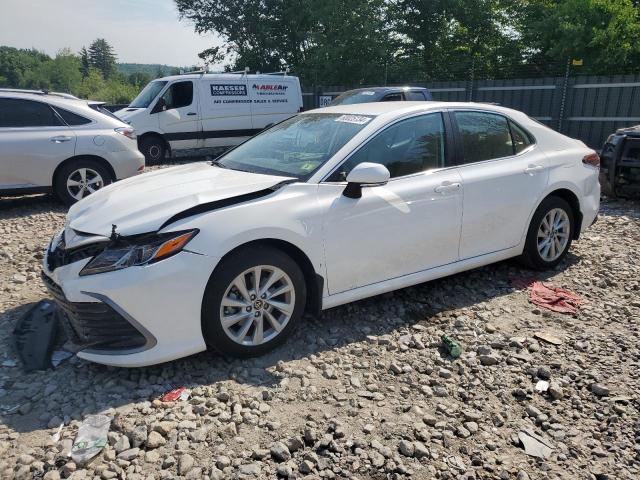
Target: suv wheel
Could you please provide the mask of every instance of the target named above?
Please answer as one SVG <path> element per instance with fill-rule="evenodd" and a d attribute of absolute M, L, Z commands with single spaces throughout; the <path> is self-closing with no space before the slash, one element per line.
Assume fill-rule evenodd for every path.
<path fill-rule="evenodd" d="M 523 262 L 530 267 L 540 270 L 551 269 L 561 262 L 566 255 L 571 245 L 575 227 L 573 209 L 563 198 L 552 196 L 544 200 L 534 214 L 528 232 L 524 251 L 522 257 Z"/>
<path fill-rule="evenodd" d="M 106 167 L 96 160 L 90 159 L 77 159 L 64 165 L 56 175 L 54 186 L 54 191 L 56 195 L 61 201 L 67 205 L 71 205 L 109 184 L 112 183 L 112 178 Z"/>
<path fill-rule="evenodd" d="M 239 357 L 248 357 L 260 355 L 283 343 L 292 332 L 302 316 L 306 299 L 306 287 L 303 273 L 294 260 L 279 250 L 268 247 L 256 247 L 243 250 L 226 259 L 217 267 L 206 288 L 202 310 L 203 333 L 208 346 L 223 354 Z"/>
<path fill-rule="evenodd" d="M 140 142 L 139 147 L 140 151 L 145 156 L 145 160 L 148 165 L 161 163 L 165 159 L 166 153 L 166 145 L 164 141 L 160 136 L 152 135 L 143 138 Z"/>

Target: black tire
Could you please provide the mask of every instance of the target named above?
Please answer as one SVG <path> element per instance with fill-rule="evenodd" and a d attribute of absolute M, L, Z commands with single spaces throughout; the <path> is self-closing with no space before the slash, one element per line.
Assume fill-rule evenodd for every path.
<path fill-rule="evenodd" d="M 105 164 L 96 159 L 88 158 L 77 158 L 63 165 L 59 171 L 55 175 L 53 187 L 54 193 L 58 199 L 66 205 L 70 206 L 81 199 L 73 196 L 67 187 L 67 182 L 70 180 L 76 181 L 78 178 L 76 172 L 82 169 L 86 169 L 99 175 L 102 180 L 102 183 L 90 185 L 95 191 L 112 183 L 114 180 L 111 173 Z M 87 196 L 91 193 L 85 189 L 82 196 Z M 77 189 L 73 188 L 74 192 Z"/>
<path fill-rule="evenodd" d="M 531 268 L 538 270 L 548 270 L 553 268 L 561 262 L 567 254 L 571 245 L 575 230 L 575 219 L 573 210 L 567 201 L 559 197 L 551 196 L 543 200 L 533 216 L 527 234 L 524 251 L 520 259 L 522 263 Z M 560 209 L 565 212 L 569 220 L 569 225 L 568 240 L 561 254 L 556 258 L 550 261 L 546 260 L 541 254 L 538 249 L 538 232 L 544 217 L 554 209 Z"/>
<path fill-rule="evenodd" d="M 306 301 L 306 286 L 303 272 L 295 261 L 282 251 L 268 246 L 257 246 L 241 249 L 223 260 L 217 267 L 209 280 L 205 290 L 202 307 L 202 323 L 203 335 L 208 347 L 224 355 L 244 358 L 262 355 L 280 345 L 289 337 L 299 322 L 303 314 Z M 295 295 L 293 312 L 285 326 L 274 338 L 259 345 L 244 345 L 233 340 L 225 331 L 222 325 L 221 312 L 222 300 L 233 281 L 245 271 L 259 265 L 278 268 L 286 274 L 292 282 Z M 256 332 L 253 325 L 248 332 Z M 263 318 L 264 326 L 270 326 Z M 238 311 L 245 311 L 239 307 Z"/>
<path fill-rule="evenodd" d="M 145 161 L 147 165 L 159 164 L 165 159 L 167 150 L 165 141 L 160 137 L 156 135 L 148 135 L 150 136 L 143 137 L 139 143 L 139 149 L 145 157 Z"/>

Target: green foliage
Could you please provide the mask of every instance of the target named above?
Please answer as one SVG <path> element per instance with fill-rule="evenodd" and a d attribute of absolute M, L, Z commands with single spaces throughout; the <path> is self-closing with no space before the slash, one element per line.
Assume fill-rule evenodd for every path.
<path fill-rule="evenodd" d="M 134 74 L 144 74 L 148 76 L 152 79 L 176 74 L 181 70 L 177 67 L 167 65 L 155 64 L 124 63 L 119 63 L 117 66 L 118 72 L 123 74 L 128 77 Z"/>
<path fill-rule="evenodd" d="M 90 63 L 89 54 L 86 48 L 83 46 L 80 53 L 80 59 L 81 63 L 80 70 L 81 73 L 83 78 L 86 78 L 88 76 L 90 68 Z"/>
<path fill-rule="evenodd" d="M 94 67 L 86 49 L 81 50 L 80 55 L 75 55 L 69 49 L 62 50 L 53 58 L 35 50 L 18 49 L 10 47 L 0 46 L 0 87 L 32 89 L 40 89 L 70 93 L 82 98 L 104 101 L 110 103 L 129 103 L 150 80 L 151 76 L 145 73 L 136 73 L 126 76 L 116 70 L 112 71 L 106 79 L 101 69 Z"/>
<path fill-rule="evenodd" d="M 214 32 L 223 38 L 225 45 L 206 50 L 200 54 L 202 59 L 212 63 L 224 56 L 233 60 L 227 69 L 240 70 L 248 66 L 253 70 L 272 71 L 288 67 L 302 78 L 305 84 L 358 84 L 443 79 L 467 79 L 471 77 L 505 77 L 562 74 L 569 57 L 585 58 L 584 72 L 605 74 L 635 72 L 640 68 L 640 10 L 635 0 L 327 0 L 321 2 L 310 0 L 175 0 L 180 16 L 193 22 L 197 33 Z"/>
<path fill-rule="evenodd" d="M 116 58 L 112 48 L 105 39 L 96 39 L 90 44 L 88 51 L 88 62 L 91 67 L 100 71 L 103 77 L 107 79 L 116 73 Z"/>
<path fill-rule="evenodd" d="M 534 0 L 528 5 L 526 22 L 530 27 L 523 39 L 536 54 L 545 59 L 553 58 L 580 59 L 584 60 L 584 66 L 580 67 L 584 73 L 602 74 L 630 72 L 637 72 L 640 66 L 640 9 L 631 0 Z"/>

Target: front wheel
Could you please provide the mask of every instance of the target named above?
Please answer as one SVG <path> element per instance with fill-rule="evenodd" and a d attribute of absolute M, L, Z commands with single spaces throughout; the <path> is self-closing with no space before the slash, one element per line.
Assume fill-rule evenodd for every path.
<path fill-rule="evenodd" d="M 571 245 L 575 226 L 573 210 L 565 200 L 559 197 L 551 196 L 543 201 L 534 214 L 527 235 L 524 252 L 521 258 L 527 266 L 540 270 L 546 270 L 555 267 L 566 255 Z"/>
<path fill-rule="evenodd" d="M 207 345 L 223 354 L 239 357 L 248 357 L 260 355 L 283 343 L 292 332 L 302 316 L 306 300 L 306 287 L 303 273 L 294 260 L 281 251 L 270 247 L 258 246 L 239 251 L 221 262 L 209 281 L 205 291 L 202 309 L 202 320 L 203 332 Z"/>

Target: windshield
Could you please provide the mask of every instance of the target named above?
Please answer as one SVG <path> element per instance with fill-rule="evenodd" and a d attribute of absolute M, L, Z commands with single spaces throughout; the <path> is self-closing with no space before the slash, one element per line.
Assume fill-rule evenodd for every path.
<path fill-rule="evenodd" d="M 251 172 L 292 177 L 303 179 L 309 178 L 312 174 L 370 122 L 372 116 L 333 114 L 305 114 L 292 117 L 274 126 L 219 158 L 215 163 L 222 167 Z"/>
<path fill-rule="evenodd" d="M 160 92 L 168 82 L 166 81 L 153 81 L 148 84 L 133 101 L 129 106 L 131 108 L 147 108 Z"/>
<path fill-rule="evenodd" d="M 359 90 L 357 91 L 346 92 L 340 95 L 331 102 L 329 106 L 356 104 L 374 102 L 378 101 L 382 94 L 383 93 L 372 90 Z"/>

